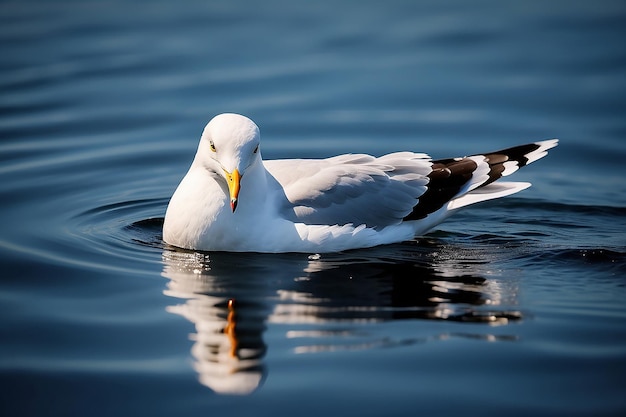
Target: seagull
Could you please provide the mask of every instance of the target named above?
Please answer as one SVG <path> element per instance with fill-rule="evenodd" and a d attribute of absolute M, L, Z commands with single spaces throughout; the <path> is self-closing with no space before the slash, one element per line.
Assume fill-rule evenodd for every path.
<path fill-rule="evenodd" d="M 259 128 L 251 119 L 238 114 L 226 113 L 215 116 L 204 128 L 193 163 L 172 196 L 166 211 L 163 227 L 163 241 L 172 246 L 189 250 L 210 251 L 281 253 L 287 252 L 320 253 L 336 252 L 407 241 L 424 234 L 461 208 L 475 203 L 511 195 L 531 186 L 529 182 L 506 182 L 498 180 L 543 157 L 559 142 L 556 138 L 472 156 L 434 160 L 424 153 L 398 152 L 376 157 L 365 154 L 348 154 L 322 159 L 303 159 L 263 160 L 261 156 Z"/>

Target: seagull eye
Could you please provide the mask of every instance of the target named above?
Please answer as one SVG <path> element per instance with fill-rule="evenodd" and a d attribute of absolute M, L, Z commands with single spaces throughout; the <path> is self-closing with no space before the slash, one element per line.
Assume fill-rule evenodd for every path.
<path fill-rule="evenodd" d="M 213 142 L 214 141 L 210 141 L 210 147 L 211 151 L 216 152 L 216 148 Z"/>
<path fill-rule="evenodd" d="M 253 153 L 257 154 L 256 153 L 258 152 L 259 146 L 260 145 L 257 145 L 254 150 Z"/>

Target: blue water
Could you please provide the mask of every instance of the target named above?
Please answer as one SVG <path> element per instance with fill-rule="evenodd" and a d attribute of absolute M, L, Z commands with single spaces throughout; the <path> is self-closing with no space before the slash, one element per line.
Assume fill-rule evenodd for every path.
<path fill-rule="evenodd" d="M 30 0 L 0 2 L 0 414 L 4 416 L 269 415 L 405 416 L 424 415 L 624 415 L 626 411 L 626 57 L 626 6 L 623 1 L 343 1 L 290 2 L 276 1 L 68 1 L 40 2 Z M 415 241 L 367 250 L 317 256 L 313 254 L 260 255 L 177 251 L 161 243 L 161 224 L 169 197 L 188 168 L 204 125 L 214 114 L 230 111 L 248 115 L 261 127 L 264 158 L 323 157 L 351 151 L 379 154 L 401 150 L 425 151 L 438 158 L 466 155 L 554 137 L 562 141 L 546 158 L 514 175 L 516 180 L 533 182 L 533 187 L 515 196 L 469 208 Z"/>

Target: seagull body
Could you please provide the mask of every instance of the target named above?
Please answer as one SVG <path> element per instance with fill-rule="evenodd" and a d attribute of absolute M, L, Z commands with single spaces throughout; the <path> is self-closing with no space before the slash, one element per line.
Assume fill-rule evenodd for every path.
<path fill-rule="evenodd" d="M 181 248 L 205 251 L 260 252 L 297 252 L 320 253 L 370 247 L 409 240 L 425 233 L 460 208 L 475 203 L 509 195 L 529 187 L 531 183 L 495 181 L 544 156 L 558 141 L 553 139 L 474 156 L 433 161 L 427 154 L 402 151 L 378 157 L 362 154 L 348 154 L 325 159 L 295 159 L 262 161 L 259 129 L 252 120 L 238 114 L 222 114 L 213 118 L 204 129 L 196 155 L 189 170 L 174 193 L 167 208 L 163 229 L 163 238 L 166 243 Z"/>

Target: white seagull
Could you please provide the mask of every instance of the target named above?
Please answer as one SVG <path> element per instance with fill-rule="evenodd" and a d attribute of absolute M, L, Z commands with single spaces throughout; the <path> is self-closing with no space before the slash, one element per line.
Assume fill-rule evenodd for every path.
<path fill-rule="evenodd" d="M 428 231 L 457 210 L 468 205 L 513 194 L 531 186 L 526 182 L 494 182 L 541 158 L 559 142 L 556 138 L 489 153 L 452 159 L 434 160 L 424 153 L 400 152 L 377 157 L 364 154 L 347 154 L 324 159 L 295 159 L 262 161 L 260 146 L 260 131 L 256 124 L 245 116 L 230 113 L 216 116 L 205 127 L 194 159 L 189 170 L 177 188 L 168 205 L 163 226 L 163 240 L 170 245 L 191 250 L 245 252 L 297 252 L 320 253 L 370 247 L 409 240 Z"/>

